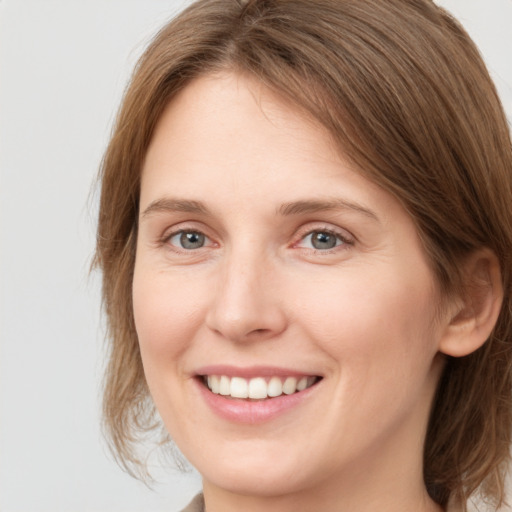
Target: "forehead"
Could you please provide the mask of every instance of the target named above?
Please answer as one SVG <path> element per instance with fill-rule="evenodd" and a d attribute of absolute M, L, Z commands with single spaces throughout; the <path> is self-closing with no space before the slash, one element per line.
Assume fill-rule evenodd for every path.
<path fill-rule="evenodd" d="M 260 186 L 263 181 L 277 184 L 287 171 L 290 175 L 287 188 L 304 186 L 307 192 L 308 176 L 317 179 L 322 176 L 326 179 L 344 174 L 354 174 L 352 167 L 346 162 L 327 130 L 253 78 L 232 73 L 203 76 L 193 81 L 168 104 L 157 125 L 146 156 L 142 176 L 143 196 L 156 174 L 176 182 L 176 186 L 197 188 L 198 184 L 210 184 L 218 189 L 224 186 Z"/>
<path fill-rule="evenodd" d="M 261 157 L 263 147 L 280 144 L 284 147 L 306 154 L 309 149 L 315 147 L 314 153 L 322 154 L 327 158 L 341 158 L 332 143 L 329 132 L 282 96 L 277 95 L 252 76 L 228 72 L 200 76 L 194 80 L 171 100 L 162 114 L 148 149 L 146 164 L 153 158 L 156 146 L 160 146 L 157 151 L 162 152 L 162 145 L 172 143 L 174 151 L 179 144 L 184 150 L 196 149 L 208 149 L 227 142 L 232 145 L 233 152 L 238 148 L 244 151 L 245 159 Z"/>
<path fill-rule="evenodd" d="M 326 129 L 251 77 L 229 73 L 202 76 L 192 82 L 167 105 L 157 125 L 146 156 L 142 176 L 140 206 L 141 214 L 154 204 L 163 204 L 170 199 L 181 204 L 200 203 L 211 213 L 233 218 L 272 218 L 276 213 L 290 210 L 306 212 L 313 203 L 317 212 L 319 204 L 349 206 L 353 211 L 366 212 L 384 222 L 392 223 L 409 216 L 393 196 L 355 170 L 339 149 Z M 308 202 L 308 207 L 297 206 Z"/>

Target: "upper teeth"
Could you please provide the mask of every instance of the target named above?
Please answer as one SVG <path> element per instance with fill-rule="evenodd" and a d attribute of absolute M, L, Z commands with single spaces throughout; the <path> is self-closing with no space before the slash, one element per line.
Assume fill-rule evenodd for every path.
<path fill-rule="evenodd" d="M 316 377 L 287 377 L 283 379 L 274 375 L 268 380 L 262 377 L 247 379 L 240 377 L 234 377 L 211 375 L 206 380 L 208 388 L 214 393 L 235 398 L 240 398 L 263 399 L 269 397 L 277 397 L 283 394 L 291 395 L 297 391 L 301 391 L 313 385 L 316 381 Z"/>

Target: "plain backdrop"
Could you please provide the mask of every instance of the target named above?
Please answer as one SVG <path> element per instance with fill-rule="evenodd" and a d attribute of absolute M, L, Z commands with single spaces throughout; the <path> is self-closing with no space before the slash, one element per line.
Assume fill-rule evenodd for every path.
<path fill-rule="evenodd" d="M 197 473 L 183 474 L 173 469 L 161 474 L 162 483 L 152 491 L 122 472 L 107 453 L 99 428 L 99 403 L 103 349 L 103 330 L 100 316 L 99 275 L 88 275 L 94 244 L 96 201 L 89 195 L 122 93 L 134 63 L 156 30 L 187 3 L 182 0 L 0 0 L 0 399 L 0 511 L 5 512 L 94 512 L 179 511 L 201 486 Z M 512 120 L 512 0 L 442 0 L 443 4 L 461 20 L 481 49 L 500 92 L 509 116 Z"/>

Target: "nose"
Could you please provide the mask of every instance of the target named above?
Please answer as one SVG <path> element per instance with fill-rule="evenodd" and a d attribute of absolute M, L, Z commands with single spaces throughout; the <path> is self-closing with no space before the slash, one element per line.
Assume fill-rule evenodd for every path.
<path fill-rule="evenodd" d="M 277 282 L 275 268 L 263 259 L 253 256 L 233 256 L 223 264 L 216 281 L 216 289 L 212 296 L 212 301 L 206 317 L 206 323 L 208 327 L 219 335 L 234 342 L 243 342 L 272 339 L 282 333 L 287 328 L 287 317 L 283 308 L 283 298 L 280 294 L 280 287 Z"/>

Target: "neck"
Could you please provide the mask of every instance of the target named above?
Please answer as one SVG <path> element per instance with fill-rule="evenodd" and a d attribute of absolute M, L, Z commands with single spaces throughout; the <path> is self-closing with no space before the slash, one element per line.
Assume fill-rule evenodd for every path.
<path fill-rule="evenodd" d="M 318 489 L 296 493 L 273 496 L 259 496 L 238 494 L 205 485 L 204 489 L 206 508 L 206 512 L 237 512 L 241 510 L 248 512 L 309 512 L 313 510 L 320 510 L 324 512 L 397 512 L 442 512 L 443 510 L 439 505 L 432 501 L 424 488 L 419 492 L 413 492 L 409 489 L 407 493 L 395 494 L 393 490 L 388 489 L 388 493 L 377 495 L 373 488 L 371 494 L 367 493 L 365 495 L 354 493 L 353 489 L 348 493 L 333 492 L 332 488 L 322 491 Z"/>

